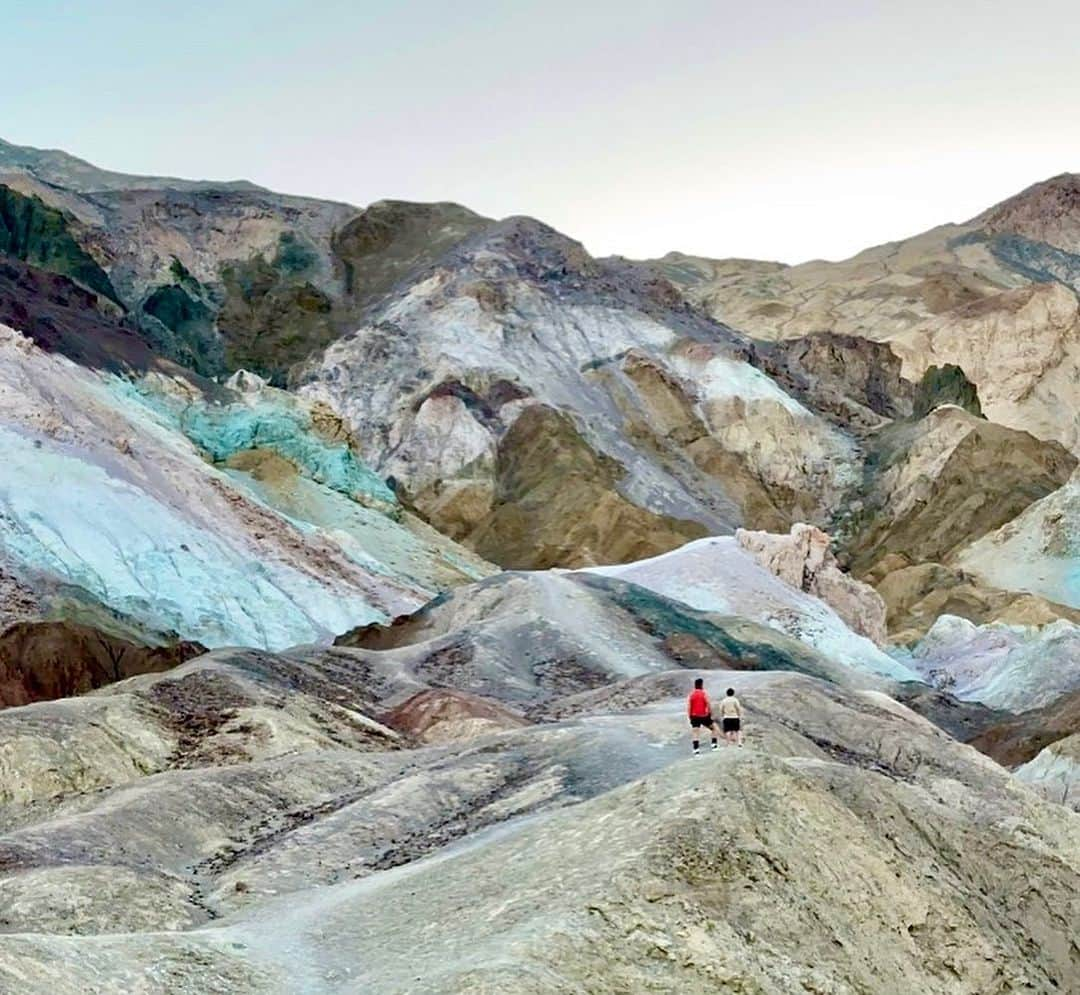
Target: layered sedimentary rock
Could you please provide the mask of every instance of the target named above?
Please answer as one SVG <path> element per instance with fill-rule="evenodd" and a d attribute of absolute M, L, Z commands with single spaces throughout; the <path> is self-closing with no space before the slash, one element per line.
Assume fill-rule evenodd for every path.
<path fill-rule="evenodd" d="M 674 592 L 664 592 L 611 576 L 612 567 L 585 572 L 508 572 L 456 591 L 391 624 L 362 626 L 338 638 L 336 645 L 359 651 L 368 667 L 378 664 L 387 693 L 394 705 L 432 684 L 504 701 L 529 715 L 546 717 L 554 700 L 623 679 L 680 666 L 745 670 L 792 670 L 860 686 L 887 686 L 876 674 L 884 670 L 905 680 L 914 677 L 849 630 L 815 598 L 803 595 L 800 604 L 806 613 L 816 611 L 835 623 L 834 640 L 846 637 L 866 653 L 837 658 L 816 646 L 811 638 L 792 635 L 766 617 L 759 621 L 718 604 L 689 603 Z M 747 557 L 747 574 L 763 585 L 784 586 Z"/>
<path fill-rule="evenodd" d="M 781 339 L 761 347 L 762 365 L 785 389 L 841 425 L 861 433 L 880 427 L 885 421 L 912 415 L 916 389 L 914 384 L 902 376 L 900 359 L 888 344 L 853 335 L 822 332 L 794 339 Z"/>
<path fill-rule="evenodd" d="M 870 248 L 843 262 L 812 261 L 796 266 L 747 260 L 711 260 L 672 254 L 653 264 L 695 301 L 722 320 L 764 339 L 796 338 L 824 331 L 885 341 L 953 309 L 984 300 L 1008 288 L 1026 286 L 1030 279 L 996 259 L 989 242 L 970 237 L 974 226 L 944 225 L 908 240 Z"/>
<path fill-rule="evenodd" d="M 905 375 L 917 379 L 930 367 L 953 364 L 977 385 L 982 412 L 992 420 L 1048 440 L 1056 440 L 1074 452 L 1080 451 L 1080 432 L 1075 419 L 1077 382 L 1080 375 L 1080 307 L 1074 290 L 1057 283 L 1035 283 L 962 308 L 892 339 L 892 346 L 904 362 Z"/>
<path fill-rule="evenodd" d="M 706 527 L 696 522 L 657 515 L 635 505 L 619 494 L 616 486 L 625 471 L 617 462 L 592 450 L 577 431 L 569 417 L 541 404 L 527 407 L 499 441 L 495 463 L 495 484 L 490 512 L 478 522 L 469 542 L 481 555 L 511 569 L 541 569 L 553 566 L 573 567 L 633 560 L 660 553 L 706 534 Z"/>
<path fill-rule="evenodd" d="M 502 731 L 521 728 L 529 724 L 522 715 L 492 700 L 450 689 L 432 689 L 418 692 L 384 715 L 383 720 L 387 725 L 419 743 L 430 744 L 464 740 Z"/>
<path fill-rule="evenodd" d="M 569 531 L 584 529 L 590 559 L 601 563 L 674 546 L 686 538 L 746 523 L 788 528 L 793 516 L 818 522 L 856 477 L 856 450 L 851 438 L 795 400 L 750 362 L 754 352 L 728 329 L 679 305 L 670 286 L 617 261 L 594 260 L 576 243 L 529 219 L 510 219 L 475 235 L 451 250 L 421 277 L 379 304 L 355 334 L 333 345 L 305 369 L 301 391 L 368 429 L 361 451 L 368 463 L 396 482 L 402 496 L 431 521 L 503 565 L 576 565 L 586 560 L 540 548 L 523 549 L 518 536 L 528 527 L 543 548 L 546 525 L 523 515 L 522 469 L 536 482 L 549 472 L 549 460 L 592 465 L 583 499 L 560 509 Z M 594 535 L 587 519 L 597 504 L 636 519 L 645 545 L 617 547 Z M 544 446 L 535 445 L 539 419 L 547 419 Z"/>
<path fill-rule="evenodd" d="M 766 339 L 794 339 L 823 331 L 887 342 L 903 362 L 903 377 L 916 381 L 931 367 L 953 364 L 976 385 L 983 412 L 991 420 L 1077 450 L 1076 387 L 1080 373 L 1080 325 L 1076 292 L 1080 284 L 1080 241 L 1077 237 L 1077 176 L 1066 174 L 1035 186 L 965 224 L 942 226 L 914 238 L 869 249 L 844 262 L 815 261 L 795 266 L 739 260 L 707 260 L 673 254 L 649 265 L 679 286 L 686 295 L 722 321 Z"/>
<path fill-rule="evenodd" d="M 0 328 L 0 437 L 7 471 L 0 483 L 0 522 L 5 574 L 44 602 L 77 601 L 102 605 L 144 627 L 213 645 L 236 644 L 280 647 L 330 636 L 358 622 L 391 617 L 419 605 L 445 586 L 491 572 L 489 567 L 422 525 L 400 515 L 391 490 L 361 462 L 347 443 L 323 435 L 310 408 L 279 392 L 225 392 L 213 400 L 191 381 L 154 374 L 137 382 L 91 372 L 60 356 L 46 354 L 18 334 Z M 227 463 L 238 455 L 271 452 L 288 470 L 273 482 Z M 74 596 L 57 595 L 66 586 Z"/>

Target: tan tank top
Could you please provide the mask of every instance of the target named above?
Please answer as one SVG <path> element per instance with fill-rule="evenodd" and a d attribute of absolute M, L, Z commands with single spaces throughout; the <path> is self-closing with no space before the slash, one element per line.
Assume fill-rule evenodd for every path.
<path fill-rule="evenodd" d="M 721 700 L 720 707 L 720 713 L 721 717 L 732 718 L 741 716 L 741 706 L 737 698 L 733 696 L 726 696 Z"/>

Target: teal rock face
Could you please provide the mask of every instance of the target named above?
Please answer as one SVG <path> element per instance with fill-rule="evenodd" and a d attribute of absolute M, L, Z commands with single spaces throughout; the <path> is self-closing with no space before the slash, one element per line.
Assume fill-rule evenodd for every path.
<path fill-rule="evenodd" d="M 361 620 L 385 621 L 384 612 L 358 598 L 344 598 L 298 567 L 252 557 L 243 545 L 212 532 L 196 513 L 151 494 L 89 459 L 50 445 L 34 446 L 34 441 L 0 427 L 0 442 L 10 476 L 0 480 L 0 543 L 8 556 L 25 569 L 61 578 L 118 612 L 158 631 L 175 631 L 211 647 L 234 644 L 276 648 L 322 639 Z"/>
<path fill-rule="evenodd" d="M 284 410 L 276 405 L 259 402 L 255 406 L 233 405 L 186 409 L 180 420 L 180 428 L 192 441 L 210 454 L 216 461 L 223 462 L 238 452 L 261 448 L 273 450 L 293 463 L 314 480 L 362 502 L 367 499 L 396 505 L 394 492 L 345 445 L 328 443 L 318 437 L 301 413 Z"/>
<path fill-rule="evenodd" d="M 154 392 L 143 385 L 118 382 L 118 390 L 139 400 L 180 431 L 216 463 L 223 463 L 238 453 L 258 449 L 271 450 L 294 464 L 303 475 L 362 504 L 371 505 L 391 514 L 401 509 L 396 497 L 389 486 L 343 443 L 325 440 L 315 428 L 308 410 L 283 393 L 270 391 L 268 397 L 239 395 L 238 401 L 227 403 L 184 403 L 175 398 Z"/>
<path fill-rule="evenodd" d="M 47 206 L 39 198 L 26 196 L 0 184 L 0 252 L 42 269 L 68 277 L 114 303 L 120 303 L 107 274 L 76 241 L 69 231 L 67 218 L 61 212 Z"/>

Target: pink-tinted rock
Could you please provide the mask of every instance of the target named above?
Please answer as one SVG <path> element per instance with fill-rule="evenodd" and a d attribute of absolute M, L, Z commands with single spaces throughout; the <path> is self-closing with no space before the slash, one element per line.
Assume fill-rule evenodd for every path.
<path fill-rule="evenodd" d="M 409 698 L 383 717 L 384 723 L 395 730 L 427 743 L 457 741 L 488 733 L 523 727 L 530 724 L 524 717 L 499 703 L 460 691 L 445 689 L 428 689 L 420 692 Z"/>
<path fill-rule="evenodd" d="M 830 605 L 853 630 L 883 646 L 886 639 L 886 609 L 884 601 L 870 586 L 862 583 L 841 570 L 830 548 L 831 538 L 824 532 L 810 525 L 795 524 L 787 536 L 739 529 L 736 533 L 737 540 L 757 561 L 791 586 L 816 596 Z"/>

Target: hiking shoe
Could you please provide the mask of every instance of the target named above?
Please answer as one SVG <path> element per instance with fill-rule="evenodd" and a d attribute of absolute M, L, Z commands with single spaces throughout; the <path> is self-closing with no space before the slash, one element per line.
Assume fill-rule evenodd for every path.
<path fill-rule="evenodd" d="M 719 744 L 717 743 L 713 743 L 711 747 L 712 751 L 717 751 L 719 748 Z"/>

